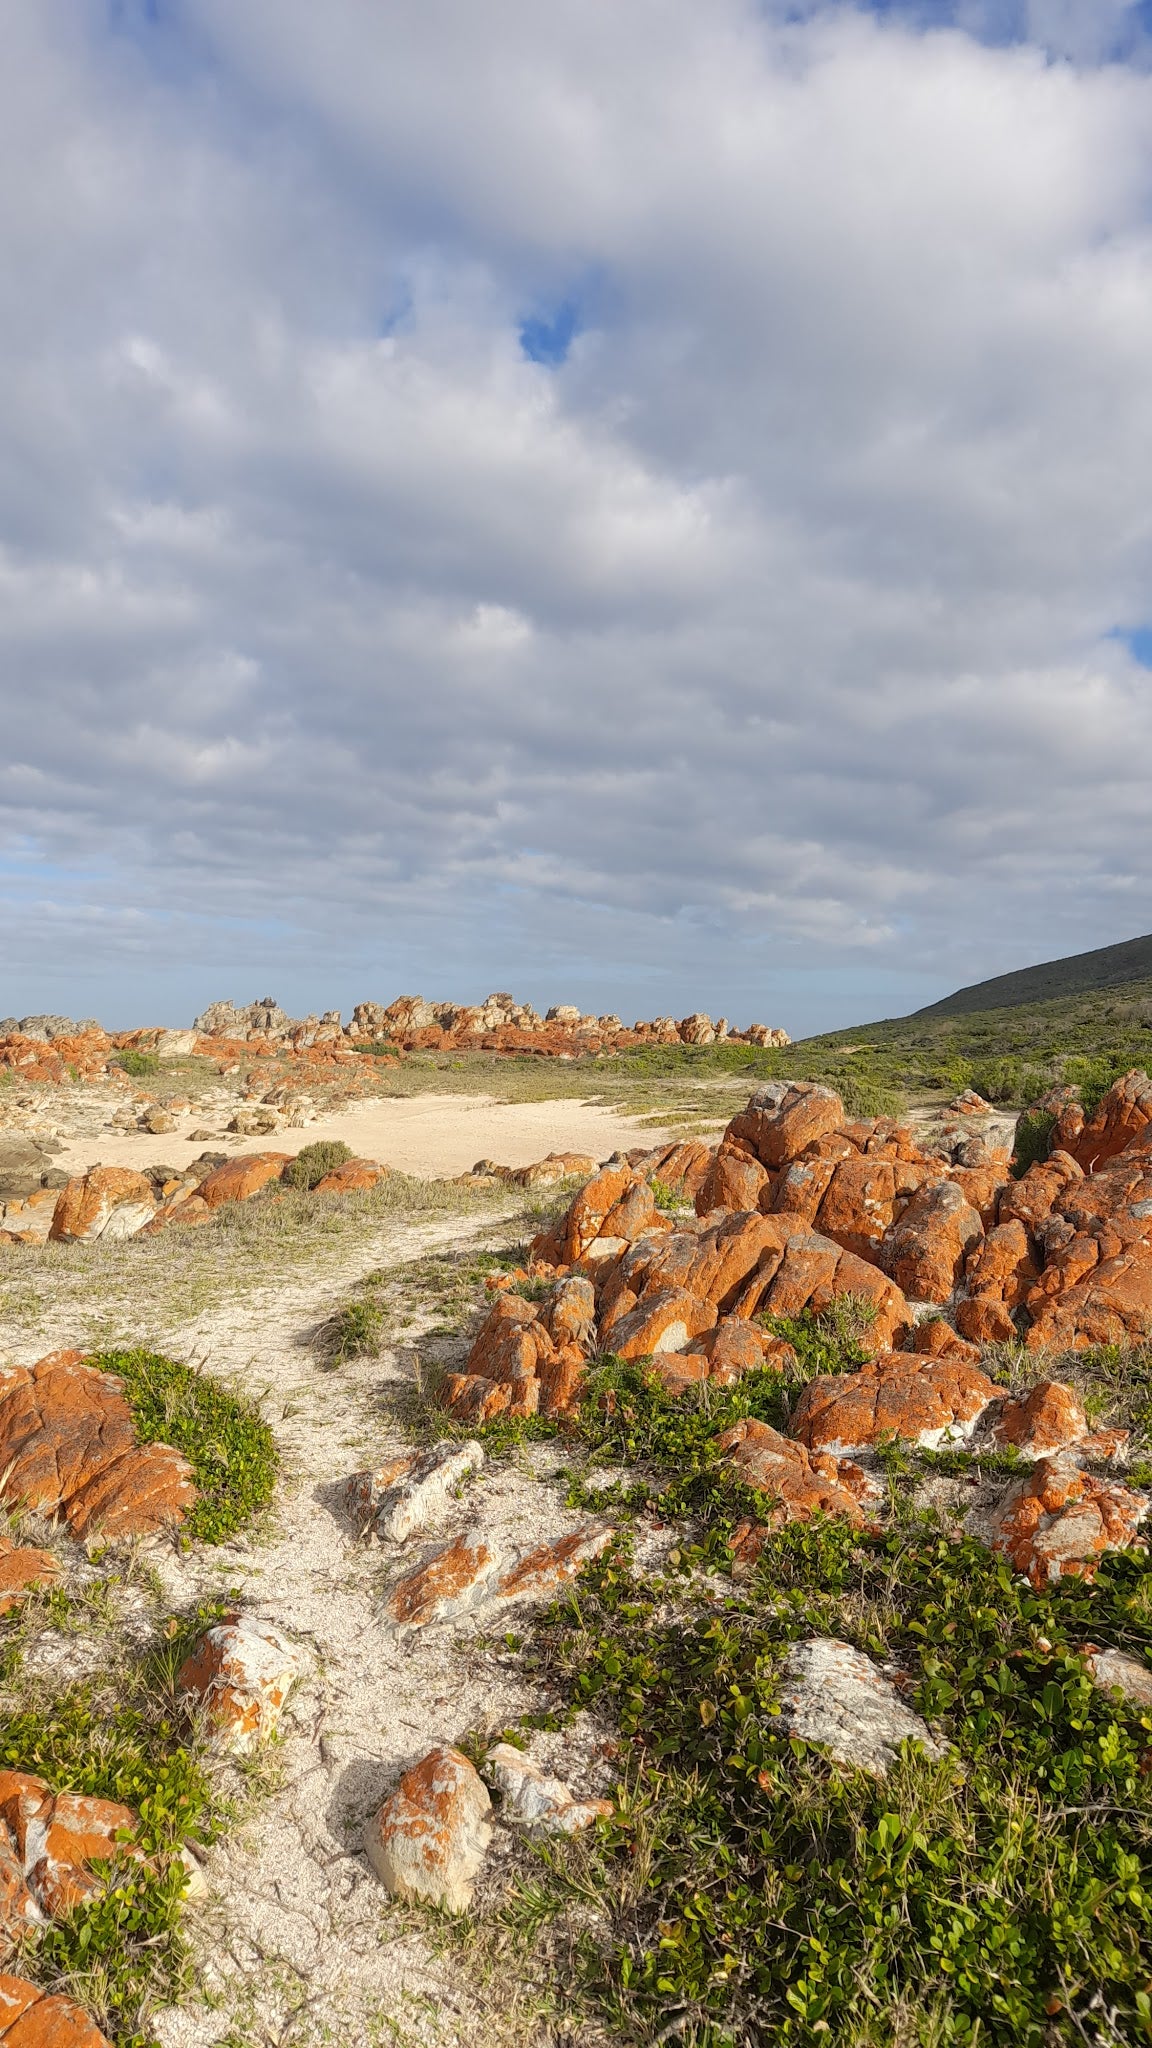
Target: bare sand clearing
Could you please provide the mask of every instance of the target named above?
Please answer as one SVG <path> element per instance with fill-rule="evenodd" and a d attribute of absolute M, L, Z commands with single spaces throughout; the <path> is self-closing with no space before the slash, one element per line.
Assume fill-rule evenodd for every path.
<path fill-rule="evenodd" d="M 212 1146 L 239 1155 L 275 1149 L 293 1154 L 320 1139 L 344 1140 L 354 1152 L 419 1177 L 430 1178 L 463 1174 L 483 1157 L 508 1166 L 526 1165 L 554 1151 L 584 1152 L 601 1161 L 616 1151 L 659 1142 L 666 1133 L 602 1106 L 570 1099 L 505 1104 L 485 1096 L 427 1095 L 371 1100 L 304 1125 L 286 1128 L 265 1137 L 190 1138 L 191 1130 L 217 1129 L 201 1110 L 181 1116 L 176 1133 L 104 1132 L 69 1140 L 54 1157 L 54 1164 L 77 1173 L 96 1163 L 142 1167 L 163 1162 L 180 1169 Z"/>

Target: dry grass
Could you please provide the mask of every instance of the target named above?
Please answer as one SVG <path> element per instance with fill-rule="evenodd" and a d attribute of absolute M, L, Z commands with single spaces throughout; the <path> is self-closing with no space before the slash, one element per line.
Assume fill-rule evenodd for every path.
<path fill-rule="evenodd" d="M 365 1252 L 393 1227 L 453 1216 L 478 1223 L 509 1208 L 508 1191 L 423 1181 L 393 1174 L 369 1192 L 340 1196 L 320 1196 L 284 1188 L 221 1209 L 212 1223 L 196 1229 L 171 1229 L 157 1236 L 88 1245 L 0 1246 L 0 1340 L 40 1331 L 47 1347 L 62 1341 L 62 1330 L 86 1344 L 107 1345 L 123 1339 L 155 1341 L 223 1300 L 242 1296 L 272 1283 L 294 1281 Z"/>

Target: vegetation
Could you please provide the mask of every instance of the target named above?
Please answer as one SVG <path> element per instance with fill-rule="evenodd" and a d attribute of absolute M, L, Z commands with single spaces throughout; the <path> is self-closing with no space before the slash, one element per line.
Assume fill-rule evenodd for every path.
<path fill-rule="evenodd" d="M 1038 1593 L 987 1550 L 913 1507 L 902 1465 L 899 1509 L 885 1534 L 822 1518 L 769 1535 L 751 1582 L 718 1598 L 714 1570 L 732 1562 L 731 1529 L 758 1501 L 718 1463 L 712 1439 L 741 1412 L 779 1424 L 790 1392 L 774 1369 L 670 1401 L 638 1366 L 606 1362 L 586 1432 L 592 1456 L 637 1459 L 649 1483 L 616 1496 L 625 1509 L 649 1504 L 680 1532 L 661 1569 L 636 1564 L 626 1536 L 549 1615 L 519 1653 L 570 1713 L 587 1708 L 617 1726 L 627 1746 L 617 1814 L 593 1842 L 546 1849 L 519 1882 L 504 1923 L 537 1950 L 543 1940 L 568 1997 L 622 2042 L 724 2048 L 841 2043 L 870 2048 L 1125 2042 L 1152 2039 L 1152 1788 L 1147 1773 L 1152 1715 L 1093 1688 L 1079 1651 L 1087 1640 L 1152 1660 L 1152 1605 L 1143 1553 L 1106 1558 L 1093 1587 L 1071 1579 Z M 782 1663 L 794 1641 L 831 1634 L 906 1672 L 908 1701 L 950 1745 L 943 1762 L 908 1744 L 885 1781 L 851 1770 L 782 1732 L 778 1704 Z M 799 1317 L 788 1332 L 804 1353 L 802 1376 L 859 1358 L 842 1319 Z"/>
<path fill-rule="evenodd" d="M 304 1147 L 285 1167 L 282 1179 L 285 1184 L 298 1189 L 313 1189 L 328 1174 L 337 1167 L 355 1156 L 351 1148 L 341 1140 L 321 1140 Z"/>
<path fill-rule="evenodd" d="M 166 1625 L 158 1651 L 117 1660 L 114 1677 L 87 1679 L 48 1699 L 26 1686 L 18 1703 L 7 1707 L 0 1730 L 0 1768 L 26 1770 L 44 1778 L 54 1790 L 89 1794 L 129 1805 L 139 1817 L 137 1844 L 146 1854 L 143 1862 L 125 1857 L 112 1865 L 104 1892 L 60 1921 L 23 1936 L 13 1966 L 51 1990 L 64 1990 L 83 2004 L 120 2048 L 149 2048 L 148 2010 L 178 1996 L 185 1984 L 189 1960 L 179 1921 L 188 1872 L 178 1853 L 185 1842 L 211 1842 L 225 1817 L 175 1699 L 173 1678 L 196 1635 L 222 1611 L 214 1603 Z"/>
<path fill-rule="evenodd" d="M 191 1463 L 199 1497 L 183 1526 L 186 1536 L 216 1545 L 228 1539 L 271 1499 L 278 1461 L 272 1432 L 253 1405 L 189 1366 L 144 1349 L 99 1352 L 91 1362 L 121 1378 L 141 1442 L 165 1442 L 183 1453 Z"/>
<path fill-rule="evenodd" d="M 1121 988 L 1152 976 L 1152 934 L 1137 939 L 1029 967 L 964 988 L 923 1010 L 920 1015 L 966 1014 L 980 1010 L 1005 1008 Z"/>
<path fill-rule="evenodd" d="M 113 1056 L 111 1064 L 117 1065 L 128 1075 L 134 1078 L 140 1078 L 157 1074 L 161 1069 L 162 1062 L 157 1054 L 134 1049 L 126 1049 Z"/>

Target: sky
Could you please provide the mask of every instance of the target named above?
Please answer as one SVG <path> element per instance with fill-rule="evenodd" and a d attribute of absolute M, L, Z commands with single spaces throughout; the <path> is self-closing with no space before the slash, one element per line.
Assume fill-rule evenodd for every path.
<path fill-rule="evenodd" d="M 902 1013 L 973 980 L 1152 929 L 1152 5 L 1124 0 L 707 0 L 68 0 L 6 0 L 0 74 L 0 1015 L 49 1010 L 118 1024 L 186 1022 L 211 999 L 274 996 L 295 1015 L 408 993 L 471 1002 L 493 990 L 635 1017 L 702 1009 L 806 1032 Z"/>

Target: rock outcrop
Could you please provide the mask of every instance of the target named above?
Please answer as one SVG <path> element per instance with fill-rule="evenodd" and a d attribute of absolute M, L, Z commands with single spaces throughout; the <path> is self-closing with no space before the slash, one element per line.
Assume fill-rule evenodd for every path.
<path fill-rule="evenodd" d="M 138 1445 L 130 1409 L 118 1378 L 87 1365 L 79 1352 L 56 1352 L 29 1368 L 12 1368 L 0 1374 L 0 1472 L 4 1473 L 6 1500 L 63 1518 L 78 1539 L 97 1533 L 107 1537 L 143 1536 L 182 1521 L 197 1497 L 190 1465 L 174 1448 L 158 1443 Z"/>

